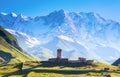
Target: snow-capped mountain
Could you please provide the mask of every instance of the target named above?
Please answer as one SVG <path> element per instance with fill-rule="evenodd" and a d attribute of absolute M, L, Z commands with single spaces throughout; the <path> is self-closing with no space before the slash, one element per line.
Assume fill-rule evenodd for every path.
<path fill-rule="evenodd" d="M 2 12 L 0 14 L 0 25 L 1 25 L 12 34 L 17 38 L 20 45 L 26 52 L 39 57 L 41 59 L 46 59 L 50 57 L 55 57 L 56 55 L 56 49 L 59 48 L 63 49 L 63 56 L 66 57 L 73 59 L 77 59 L 77 58 L 82 56 L 87 58 L 96 60 L 97 61 L 108 62 L 110 63 L 114 61 L 118 58 L 120 57 L 120 24 L 117 22 L 110 20 L 105 19 L 98 14 L 90 12 L 88 13 L 82 12 L 78 13 L 61 10 L 57 11 L 55 11 L 46 16 L 38 16 L 34 18 L 28 17 L 21 14 L 17 15 L 14 13 L 7 14 Z"/>

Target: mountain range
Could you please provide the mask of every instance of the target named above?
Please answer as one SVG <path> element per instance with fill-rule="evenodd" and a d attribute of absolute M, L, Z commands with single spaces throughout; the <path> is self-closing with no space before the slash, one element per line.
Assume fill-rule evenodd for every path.
<path fill-rule="evenodd" d="M 25 16 L 22 14 L 17 15 L 14 13 L 9 13 L 9 14 L 1 12 L 0 15 L 0 25 L 17 38 L 19 44 L 25 52 L 36 56 L 43 60 L 47 60 L 48 58 L 55 57 L 56 55 L 56 49 L 60 48 L 63 49 L 63 57 L 67 57 L 71 59 L 76 59 L 79 57 L 85 57 L 89 59 L 94 59 L 92 60 L 99 61 L 108 63 L 112 63 L 113 62 L 120 57 L 120 23 L 112 20 L 106 19 L 102 17 L 98 14 L 91 12 L 78 12 L 80 13 L 66 11 L 62 10 L 58 10 L 60 11 L 54 11 L 49 14 L 45 16 L 39 16 L 33 17 L 35 18 Z"/>

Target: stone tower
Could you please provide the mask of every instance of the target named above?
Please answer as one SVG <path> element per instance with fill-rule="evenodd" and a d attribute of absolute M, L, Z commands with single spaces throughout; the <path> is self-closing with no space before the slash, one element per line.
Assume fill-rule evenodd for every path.
<path fill-rule="evenodd" d="M 61 56 L 62 50 L 63 49 L 57 49 L 57 58 L 59 59 L 63 58 Z"/>

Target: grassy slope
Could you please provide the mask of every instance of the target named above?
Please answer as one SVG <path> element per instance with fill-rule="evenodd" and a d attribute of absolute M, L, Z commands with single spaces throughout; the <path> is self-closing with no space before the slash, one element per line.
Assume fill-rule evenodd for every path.
<path fill-rule="evenodd" d="M 11 54 L 13 58 L 12 57 L 9 63 L 15 63 L 27 61 L 34 60 L 34 58 L 28 55 L 22 51 L 22 50 L 17 43 L 17 40 L 9 33 L 2 28 L 0 26 L 0 33 L 1 31 L 0 38 L 0 51 Z M 3 59 L 0 55 L 0 60 L 4 61 L 3 60 Z"/>
<path fill-rule="evenodd" d="M 112 77 L 120 77 L 120 72 L 114 71 L 112 70 L 116 70 L 119 69 L 115 66 L 110 65 L 102 63 L 97 62 L 93 63 L 93 65 L 84 66 L 80 67 L 65 67 L 61 69 L 60 66 L 50 67 L 43 67 L 39 65 L 42 63 L 37 62 L 39 63 L 35 62 L 37 63 L 32 62 L 30 63 L 27 62 L 27 66 L 31 66 L 29 67 L 28 68 L 28 69 L 35 66 L 38 66 L 34 68 L 36 69 L 29 71 L 25 71 L 20 73 L 20 72 L 11 73 L 9 76 L 10 77 L 109 77 L 109 75 Z M 69 73 L 65 72 L 60 72 L 59 70 L 65 70 L 71 72 L 69 71 L 74 70 L 78 71 L 76 70 L 80 71 L 79 70 L 83 71 L 88 70 L 102 70 L 104 68 L 110 68 L 111 70 L 107 72 L 91 72 L 83 73 L 85 72 L 81 73 L 77 73 L 73 72 Z M 58 70 L 59 72 L 56 73 L 56 70 Z M 43 69 L 46 71 L 41 71 Z M 49 72 L 47 71 L 50 70 Z"/>
<path fill-rule="evenodd" d="M 111 77 L 119 77 L 120 76 L 120 72 L 118 73 L 115 71 L 112 70 L 117 70 L 119 69 L 115 66 L 109 65 L 111 64 L 106 64 L 98 62 L 95 62 L 91 65 L 79 67 L 65 67 L 61 69 L 60 66 L 51 67 L 47 68 L 49 67 L 42 67 L 42 66 L 35 68 L 38 69 L 53 70 L 65 70 L 69 71 L 74 70 L 84 70 L 82 71 L 87 70 L 103 70 L 105 68 L 110 68 L 110 71 L 114 71 L 112 72 L 103 72 L 105 73 L 100 72 L 96 72 L 82 73 L 80 74 L 79 72 L 78 74 L 74 73 L 69 73 L 71 74 L 66 73 L 62 73 L 48 72 L 42 71 L 44 72 L 36 71 L 32 71 L 28 73 L 27 72 L 27 77 L 108 77 L 106 76 L 111 75 Z"/>

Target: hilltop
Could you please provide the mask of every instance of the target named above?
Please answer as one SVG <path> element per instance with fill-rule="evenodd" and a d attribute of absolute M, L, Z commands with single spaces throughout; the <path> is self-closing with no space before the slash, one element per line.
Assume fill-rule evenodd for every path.
<path fill-rule="evenodd" d="M 7 31 L 1 27 L 0 28 L 0 64 L 15 63 L 23 62 L 33 60 L 35 60 L 33 57 L 24 52 L 23 52 L 22 48 L 18 45 L 17 39 L 13 36 Z"/>

